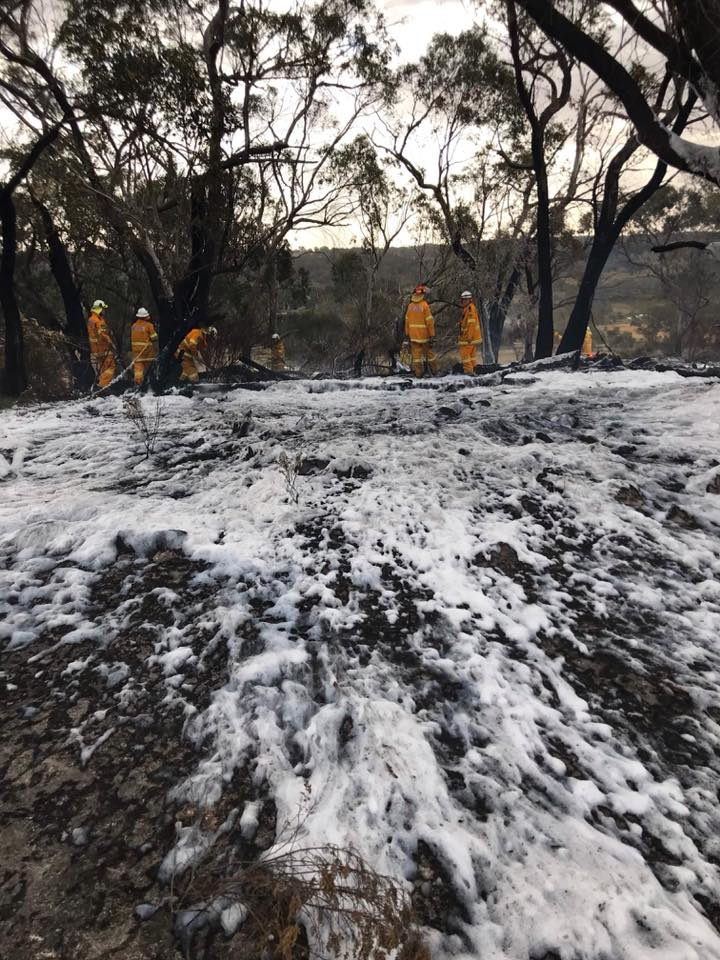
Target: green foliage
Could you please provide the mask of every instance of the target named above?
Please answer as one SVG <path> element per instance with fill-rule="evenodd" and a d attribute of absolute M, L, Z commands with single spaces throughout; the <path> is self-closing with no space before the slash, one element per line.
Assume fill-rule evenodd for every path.
<path fill-rule="evenodd" d="M 365 290 L 366 276 L 363 261 L 360 253 L 356 250 L 341 250 L 332 261 L 332 288 L 334 297 L 337 302 L 349 301 L 354 297 L 359 298 Z"/>
<path fill-rule="evenodd" d="M 200 51 L 168 28 L 174 14 L 178 28 L 183 20 L 180 5 L 168 15 L 167 3 L 151 0 L 70 0 L 59 34 L 65 55 L 80 65 L 83 84 L 83 105 L 89 117 L 108 117 L 139 123 L 148 137 L 159 134 L 158 126 L 190 129 L 197 136 L 208 128 L 209 93 L 200 58 Z"/>
<path fill-rule="evenodd" d="M 460 125 L 482 125 L 495 116 L 504 116 L 507 120 L 519 112 L 511 71 L 499 57 L 486 30 L 475 28 L 455 36 L 447 34 L 436 34 L 417 63 L 406 68 L 403 79 L 410 84 L 417 96 L 430 106 L 436 114 L 455 118 Z"/>

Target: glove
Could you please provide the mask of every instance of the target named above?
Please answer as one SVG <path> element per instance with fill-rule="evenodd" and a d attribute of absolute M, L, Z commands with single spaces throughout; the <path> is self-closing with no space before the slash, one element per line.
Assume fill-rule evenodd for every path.
<path fill-rule="evenodd" d="M 216 336 L 218 331 L 216 327 L 212 326 L 206 328 L 206 332 L 205 330 L 206 335 L 211 336 Z"/>

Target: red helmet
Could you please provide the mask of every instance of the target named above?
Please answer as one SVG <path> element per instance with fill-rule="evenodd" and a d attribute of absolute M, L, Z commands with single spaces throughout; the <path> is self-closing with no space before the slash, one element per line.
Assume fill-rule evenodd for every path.
<path fill-rule="evenodd" d="M 414 289 L 413 293 L 426 293 L 428 289 L 424 284 L 418 284 Z"/>

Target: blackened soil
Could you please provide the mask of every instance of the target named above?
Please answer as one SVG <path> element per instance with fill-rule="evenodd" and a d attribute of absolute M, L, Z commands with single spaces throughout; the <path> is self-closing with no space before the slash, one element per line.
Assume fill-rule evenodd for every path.
<path fill-rule="evenodd" d="M 8 693 L 0 701 L 0 827 L 0 957 L 16 960 L 90 960 L 117 956 L 127 960 L 167 960 L 177 955 L 173 933 L 174 911 L 196 895 L 187 877 L 172 891 L 156 882 L 158 864 L 174 843 L 177 823 L 217 829 L 206 817 L 221 818 L 257 795 L 248 778 L 238 775 L 223 796 L 222 808 L 208 814 L 170 802 L 168 792 L 198 763 L 199 755 L 183 735 L 185 703 L 203 708 L 211 691 L 224 683 L 228 655 L 199 630 L 187 632 L 193 648 L 206 653 L 176 699 L 170 698 L 162 671 L 148 663 L 162 626 L 199 620 L 211 599 L 201 577 L 203 567 L 168 549 L 147 560 L 127 554 L 94 585 L 91 601 L 94 618 L 103 628 L 100 638 L 78 644 L 62 643 L 62 635 L 48 636 L 21 650 L 2 653 Z M 218 845 L 214 869 L 229 869 L 236 858 L 251 858 L 274 837 L 274 811 L 266 804 L 255 840 L 247 842 L 231 830 Z M 134 909 L 145 902 L 160 907 L 151 918 L 141 923 Z M 228 944 L 220 938 L 207 958 L 228 957 Z M 157 587 L 176 592 L 172 603 L 161 601 Z M 126 618 L 116 620 L 118 601 L 126 601 Z M 192 882 L 203 884 L 202 874 Z"/>

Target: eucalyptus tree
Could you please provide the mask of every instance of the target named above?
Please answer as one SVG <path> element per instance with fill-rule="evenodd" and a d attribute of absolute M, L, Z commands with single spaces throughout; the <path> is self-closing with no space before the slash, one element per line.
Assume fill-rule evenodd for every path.
<path fill-rule="evenodd" d="M 630 129 L 605 157 L 600 156 L 588 212 L 580 222 L 581 228 L 588 229 L 591 238 L 580 282 L 567 325 L 558 348 L 558 353 L 580 349 L 591 318 L 595 294 L 609 258 L 622 235 L 633 223 L 639 222 L 644 206 L 662 186 L 668 171 L 667 162 L 658 159 L 649 172 L 642 169 L 647 165 L 647 151 L 643 150 L 635 132 Z M 696 100 L 694 92 L 671 87 L 670 76 L 666 73 L 663 79 L 654 78 L 656 108 L 659 112 L 666 101 L 664 119 L 672 131 L 679 134 L 687 124 Z"/>
<path fill-rule="evenodd" d="M 647 90 L 630 65 L 613 55 L 602 37 L 597 37 L 583 24 L 576 21 L 564 0 L 517 0 L 518 6 L 522 7 L 548 36 L 596 73 L 622 104 L 641 144 L 669 166 L 720 185 L 720 148 L 710 143 L 690 139 L 669 127 L 657 106 L 653 92 Z M 639 5 L 632 0 L 607 0 L 601 7 L 617 14 L 632 32 L 673 76 L 687 84 L 700 99 L 711 123 L 716 127 L 720 122 L 720 30 L 720 0 L 664 0 Z"/>
<path fill-rule="evenodd" d="M 505 317 L 519 288 L 527 287 L 531 303 L 538 312 L 536 357 L 550 354 L 553 342 L 553 285 L 558 269 L 555 241 L 566 235 L 592 192 L 592 159 L 587 148 L 601 113 L 593 92 L 561 48 L 545 39 L 529 18 L 517 16 L 513 3 L 497 5 L 493 36 L 480 26 L 457 38 L 441 35 L 433 38 L 425 57 L 403 70 L 401 77 L 408 103 L 401 101 L 403 114 L 387 122 L 392 139 L 389 149 L 438 209 L 447 238 L 466 269 L 466 285 L 472 284 L 483 322 L 487 361 L 498 357 Z M 583 17 L 592 17 L 591 5 L 578 0 L 577 7 Z M 579 122 L 568 122 L 574 111 Z"/>
<path fill-rule="evenodd" d="M 189 325 L 204 322 L 209 312 L 213 281 L 218 275 L 239 274 L 263 251 L 274 248 L 304 222 L 334 219 L 327 211 L 335 198 L 324 192 L 322 172 L 357 118 L 381 97 L 389 53 L 381 21 L 369 0 L 328 0 L 322 3 L 292 2 L 281 13 L 264 0 L 236 3 L 226 0 L 67 0 L 57 6 L 51 38 L 42 49 L 38 41 L 41 12 L 35 0 L 25 0 L 8 16 L 6 34 L 0 44 L 0 85 L 22 115 L 36 108 L 45 118 L 66 115 L 70 134 L 60 144 L 67 152 L 66 176 L 82 184 L 107 230 L 113 232 L 141 263 L 154 299 L 163 341 L 172 349 Z"/>
<path fill-rule="evenodd" d="M 549 140 L 554 122 L 570 101 L 572 86 L 573 62 L 562 48 L 547 41 L 540 31 L 528 30 L 526 24 L 520 24 L 514 0 L 506 0 L 505 9 L 513 70 L 518 97 L 525 113 L 530 130 L 530 154 L 537 201 L 536 214 L 536 239 L 539 293 L 537 335 L 535 354 L 536 358 L 551 356 L 553 346 L 553 243 L 551 224 L 551 202 L 548 169 Z"/>
<path fill-rule="evenodd" d="M 482 247 L 497 227 L 498 212 L 505 206 L 522 206 L 522 188 L 490 147 L 521 119 L 509 69 L 502 61 L 491 37 L 485 28 L 475 27 L 456 36 L 435 34 L 422 57 L 398 71 L 397 109 L 384 118 L 386 137 L 381 144 L 409 174 L 416 186 L 430 198 L 437 211 L 448 243 L 471 277 L 483 325 L 486 360 L 495 359 L 504 320 L 504 302 L 510 301 L 521 274 L 516 269 L 489 279 L 483 266 Z M 469 165 L 474 164 L 477 176 L 468 177 Z"/>
<path fill-rule="evenodd" d="M 634 232 L 621 242 L 621 249 L 626 259 L 637 271 L 641 271 L 653 278 L 657 285 L 659 294 L 653 307 L 638 319 L 637 325 L 645 335 L 648 349 L 659 349 L 664 353 L 692 360 L 717 356 L 718 328 L 716 305 L 720 288 L 720 267 L 716 253 L 717 245 L 690 239 L 693 235 L 716 236 L 720 201 L 720 195 L 709 184 L 693 181 L 689 185 L 665 184 L 644 205 L 635 218 Z M 647 250 L 648 243 L 654 249 L 673 250 L 672 255 L 656 255 Z M 680 243 L 689 249 L 679 249 Z"/>
<path fill-rule="evenodd" d="M 351 333 L 355 356 L 355 368 L 360 374 L 367 351 L 396 352 L 399 348 L 397 322 L 402 304 L 400 297 L 378 297 L 377 289 L 381 267 L 393 245 L 407 225 L 412 215 L 412 195 L 395 182 L 394 172 L 382 158 L 368 136 L 363 133 L 336 154 L 332 164 L 333 176 L 341 182 L 355 209 L 351 222 L 358 235 L 359 248 L 333 272 L 345 270 L 357 315 L 357 325 L 353 325 Z"/>

